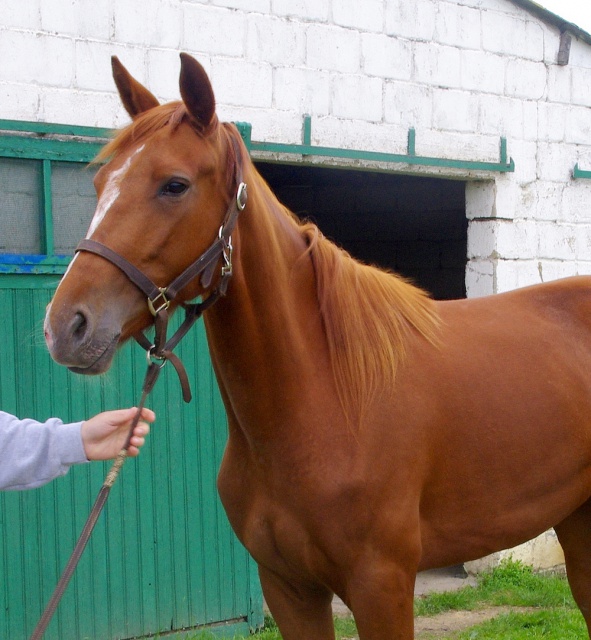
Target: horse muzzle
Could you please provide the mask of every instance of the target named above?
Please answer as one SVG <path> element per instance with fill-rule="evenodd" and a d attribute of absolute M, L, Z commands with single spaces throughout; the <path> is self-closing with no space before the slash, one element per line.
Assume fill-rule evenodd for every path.
<path fill-rule="evenodd" d="M 121 338 L 121 332 L 120 328 L 107 325 L 98 325 L 92 320 L 92 316 L 87 310 L 80 308 L 67 317 L 62 314 L 52 314 L 51 304 L 47 311 L 44 326 L 44 334 L 47 346 L 51 356 L 59 364 L 66 366 L 73 372 L 88 375 L 94 375 L 103 373 L 109 369 Z"/>

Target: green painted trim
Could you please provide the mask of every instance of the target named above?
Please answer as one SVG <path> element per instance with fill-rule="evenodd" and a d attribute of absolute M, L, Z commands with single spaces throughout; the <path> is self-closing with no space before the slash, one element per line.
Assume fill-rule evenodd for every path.
<path fill-rule="evenodd" d="M 463 160 L 417 156 L 406 154 L 393 154 L 380 152 L 364 151 L 307 145 L 294 145 L 278 143 L 263 143 L 251 142 L 251 151 L 271 152 L 275 153 L 306 156 L 315 156 L 372 161 L 391 164 L 406 164 L 418 166 L 484 171 L 505 173 L 515 171 L 515 164 L 512 158 L 508 163 L 498 162 L 467 161 Z"/>
<path fill-rule="evenodd" d="M 54 254 L 53 223 L 52 192 L 51 177 L 51 161 L 46 159 L 42 161 L 42 205 L 41 228 L 41 253 L 50 256 Z"/>
<path fill-rule="evenodd" d="M 43 160 L 66 161 L 88 163 L 92 161 L 103 147 L 103 143 L 95 142 L 87 142 L 68 140 L 61 140 L 46 138 L 37 138 L 21 136 L 0 136 L 0 156 Z"/>
<path fill-rule="evenodd" d="M 280 154 L 337 158 L 393 164 L 405 164 L 419 166 L 505 173 L 515 171 L 515 164 L 512 158 L 507 159 L 507 143 L 506 138 L 500 138 L 500 162 L 485 162 L 423 156 L 417 156 L 415 152 L 416 131 L 412 128 L 408 131 L 407 154 L 397 154 L 351 149 L 317 146 L 311 144 L 311 116 L 304 116 L 303 131 L 303 145 L 266 142 L 252 142 L 252 126 L 248 123 L 235 123 L 238 128 L 249 151 L 267 152 Z"/>
<path fill-rule="evenodd" d="M 591 179 L 591 171 L 587 170 L 583 170 L 579 169 L 579 167 L 578 163 L 576 163 L 573 169 L 573 178 L 576 179 Z"/>
<path fill-rule="evenodd" d="M 9 120 L 0 119 L 0 131 L 13 131 L 42 134 L 49 134 L 97 138 L 111 138 L 114 132 L 113 130 L 101 128 L 51 123 Z"/>
<path fill-rule="evenodd" d="M 302 137 L 304 145 L 311 145 L 311 116 L 305 114 L 303 122 L 303 135 Z"/>
<path fill-rule="evenodd" d="M 56 288 L 61 278 L 53 274 L 4 274 L 0 272 L 0 290 L 5 289 L 47 289 L 52 290 Z"/>
<path fill-rule="evenodd" d="M 414 128 L 410 128 L 408 132 L 407 151 L 408 155 L 414 157 L 416 154 L 416 132 Z"/>
<path fill-rule="evenodd" d="M 166 638 L 166 640 L 193 640 L 196 638 L 203 638 L 203 640 L 224 639 L 230 640 L 239 637 L 249 637 L 251 630 L 247 622 L 241 621 L 236 622 L 216 623 L 209 625 L 202 625 L 181 631 L 160 633 L 156 632 L 155 634 L 140 636 L 144 640 Z"/>

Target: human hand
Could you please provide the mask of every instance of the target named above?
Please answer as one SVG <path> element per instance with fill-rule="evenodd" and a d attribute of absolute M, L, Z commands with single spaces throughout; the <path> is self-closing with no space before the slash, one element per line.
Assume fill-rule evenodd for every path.
<path fill-rule="evenodd" d="M 123 448 L 137 408 L 126 409 L 103 412 L 84 422 L 81 429 L 81 434 L 86 455 L 89 460 L 107 460 L 115 458 Z M 138 455 L 140 447 L 145 443 L 145 437 L 149 432 L 149 424 L 155 420 L 154 412 L 144 407 L 141 412 L 140 421 L 134 430 L 128 450 L 128 455 L 134 457 Z"/>

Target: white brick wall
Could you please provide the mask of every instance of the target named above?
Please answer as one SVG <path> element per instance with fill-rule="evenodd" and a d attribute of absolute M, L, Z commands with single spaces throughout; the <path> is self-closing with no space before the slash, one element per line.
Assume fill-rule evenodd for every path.
<path fill-rule="evenodd" d="M 452 171 L 454 177 L 467 179 L 467 214 L 470 221 L 467 284 L 469 295 L 505 290 L 526 282 L 591 271 L 591 181 L 571 179 L 574 163 L 591 170 L 591 45 L 573 38 L 569 66 L 556 66 L 560 32 L 508 0 L 276 0 L 99 0 L 76 2 L 72 0 L 0 0 L 0 118 L 49 121 L 105 127 L 118 127 L 128 119 L 118 101 L 112 81 L 109 58 L 115 53 L 162 100 L 178 99 L 178 51 L 194 53 L 212 76 L 221 118 L 252 122 L 254 139 L 299 143 L 303 114 L 313 115 L 313 141 L 318 144 L 404 153 L 408 127 L 417 128 L 417 154 L 473 160 L 498 160 L 500 136 L 505 136 L 516 165 L 515 173 L 485 175 Z"/>

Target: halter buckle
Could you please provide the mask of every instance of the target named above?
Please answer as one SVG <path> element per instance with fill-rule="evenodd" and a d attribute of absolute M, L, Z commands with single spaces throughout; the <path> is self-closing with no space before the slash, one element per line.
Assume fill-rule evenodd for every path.
<path fill-rule="evenodd" d="M 222 253 L 224 261 L 221 272 L 222 278 L 231 277 L 233 273 L 232 256 L 233 248 L 231 235 L 224 244 L 224 248 Z"/>
<path fill-rule="evenodd" d="M 154 299 L 148 297 L 147 302 L 148 306 L 151 313 L 154 317 L 160 312 L 169 308 L 170 300 L 166 296 L 167 287 L 158 287 L 159 293 Z M 156 309 L 156 302 L 162 300 L 157 304 L 159 305 Z"/>

